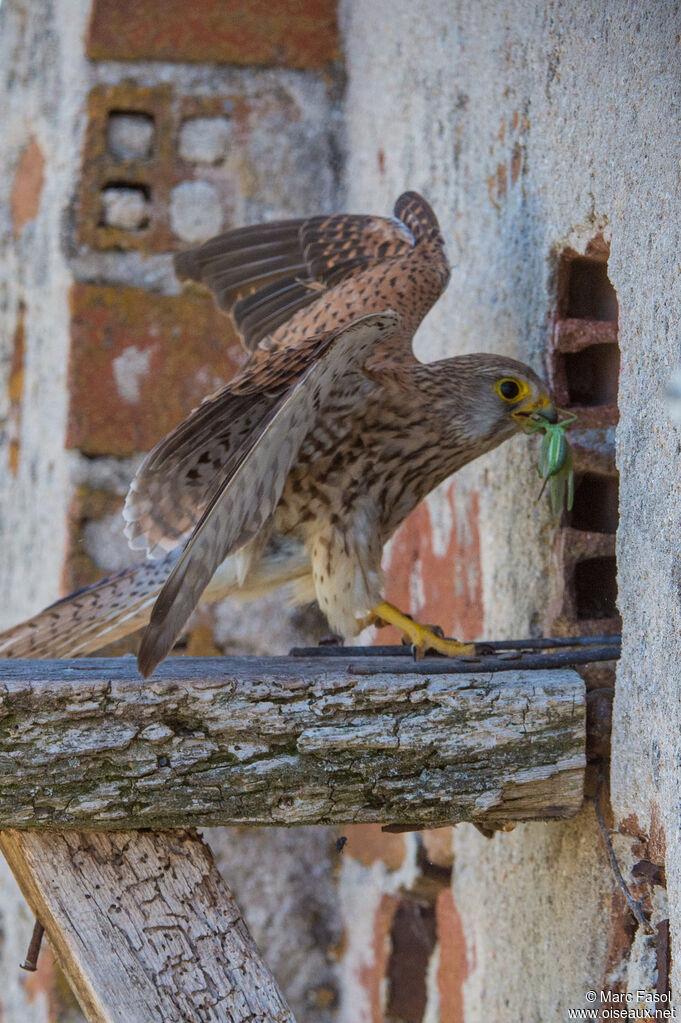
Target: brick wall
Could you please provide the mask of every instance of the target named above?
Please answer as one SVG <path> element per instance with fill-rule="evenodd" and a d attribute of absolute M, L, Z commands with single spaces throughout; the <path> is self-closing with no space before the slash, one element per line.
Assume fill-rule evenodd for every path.
<path fill-rule="evenodd" d="M 335 0 L 222 4 L 214 0 L 186 4 L 151 1 L 112 4 L 57 0 L 38 5 L 5 0 L 0 9 L 0 104 L 8 113 L 0 189 L 0 451 L 10 483 L 0 496 L 2 539 L 7 556 L 0 584 L 0 621 L 7 626 L 69 591 L 132 563 L 119 514 L 129 482 L 142 455 L 206 396 L 228 380 L 245 357 L 229 322 L 200 288 L 181 290 L 172 271 L 172 253 L 236 225 L 339 207 L 339 45 Z M 331 1023 L 337 1001 L 333 961 L 338 938 L 333 907 L 333 839 L 324 829 L 296 833 L 212 832 L 212 845 L 300 1021 Z M 275 596 L 247 609 L 231 601 L 196 616 L 180 648 L 191 654 L 283 652 L 296 643 L 315 641 L 322 619 L 313 611 L 289 612 Z M 65 985 L 57 981 L 48 950 L 35 978 L 18 972 L 31 924 L 11 877 L 0 867 L 0 975 L 12 978 L 0 993 L 2 1023 L 78 1018 Z M 135 638 L 117 645 L 116 653 L 135 647 Z"/>
<path fill-rule="evenodd" d="M 90 76 L 81 166 L 70 226 L 76 279 L 70 291 L 71 322 L 66 447 L 74 453 L 74 476 L 78 482 L 71 508 L 65 587 L 80 585 L 117 566 L 130 554 L 115 533 L 125 482 L 117 470 L 125 458 L 126 469 L 207 395 L 225 383 L 241 363 L 244 355 L 228 319 L 218 312 L 210 296 L 198 289 L 180 292 L 171 270 L 170 253 L 239 224 L 335 205 L 334 147 L 328 126 L 333 117 L 332 77 L 337 47 L 333 6 L 319 2 L 301 10 L 290 4 L 272 5 L 265 19 L 250 18 L 247 4 L 222 18 L 220 5 L 206 3 L 188 20 L 182 6 L 149 3 L 124 7 L 94 4 L 86 42 Z M 223 609 L 201 614 L 184 642 L 192 654 L 240 647 L 242 614 L 229 634 Z M 284 649 L 297 633 L 292 616 L 274 612 L 271 649 Z M 279 47 L 273 27 L 291 44 Z M 215 636 L 215 616 L 222 616 L 222 629 Z M 174 64 L 163 63 L 172 52 Z"/>

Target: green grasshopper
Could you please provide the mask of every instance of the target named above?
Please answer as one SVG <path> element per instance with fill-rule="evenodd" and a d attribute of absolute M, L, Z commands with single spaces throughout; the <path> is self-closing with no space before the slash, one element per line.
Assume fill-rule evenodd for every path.
<path fill-rule="evenodd" d="M 534 413 L 530 417 L 527 433 L 544 431 L 538 473 L 544 481 L 538 500 L 542 495 L 549 482 L 552 513 L 556 520 L 559 516 L 565 499 L 567 511 L 572 509 L 574 497 L 574 474 L 572 453 L 565 434 L 566 428 L 576 420 L 577 415 L 571 415 L 559 422 L 551 423 L 539 413 Z M 559 409 L 559 413 L 567 415 L 564 410 Z"/>

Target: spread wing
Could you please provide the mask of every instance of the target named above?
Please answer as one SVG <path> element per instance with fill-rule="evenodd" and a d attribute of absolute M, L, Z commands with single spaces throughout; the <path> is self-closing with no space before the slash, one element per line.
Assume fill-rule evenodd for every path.
<path fill-rule="evenodd" d="M 157 599 L 138 654 L 139 671 L 147 678 L 168 653 L 218 566 L 226 557 L 256 537 L 267 524 L 280 498 L 286 478 L 306 437 L 313 428 L 331 390 L 344 386 L 354 388 L 353 378 L 375 346 L 399 329 L 400 318 L 389 311 L 365 317 L 326 337 L 316 339 L 314 353 L 307 367 L 294 378 L 289 378 L 288 387 L 275 398 L 263 412 L 261 419 L 230 460 L 229 469 L 215 493 Z"/>
<path fill-rule="evenodd" d="M 291 353 L 275 353 L 264 363 L 250 365 L 214 396 L 207 399 L 185 420 L 152 449 L 138 470 L 131 484 L 123 511 L 126 535 L 132 549 L 146 549 L 149 557 L 161 557 L 184 541 L 190 534 L 205 509 L 229 472 L 242 447 L 289 388 L 293 379 L 308 367 L 320 343 L 320 338 L 307 339 Z"/>
<path fill-rule="evenodd" d="M 245 370 L 219 393 L 205 401 L 190 417 L 170 434 L 147 456 L 131 485 L 124 512 L 128 539 L 133 548 L 146 548 L 149 556 L 160 557 L 185 541 L 232 468 L 235 455 L 304 366 L 312 343 L 366 314 L 390 308 L 398 309 L 403 321 L 403 343 L 408 347 L 413 329 L 444 288 L 449 271 L 435 215 L 424 198 L 410 191 L 397 199 L 394 218 L 342 215 L 279 222 L 231 231 L 175 258 L 178 275 L 202 281 L 212 287 L 222 307 L 231 312 L 247 346 L 253 348 L 262 341 Z M 265 338 L 275 330 L 277 343 L 267 350 Z"/>
<path fill-rule="evenodd" d="M 428 203 L 418 193 L 406 192 L 396 202 L 393 218 L 343 214 L 274 222 L 230 231 L 210 240 L 200 247 L 174 257 L 178 277 L 203 282 L 214 292 L 219 306 L 230 314 L 246 348 L 252 350 L 302 308 L 328 303 L 330 290 L 343 281 L 369 268 L 409 254 L 422 239 L 439 235 L 438 221 Z M 317 323 L 317 330 L 327 329 L 325 324 Z M 442 259 L 448 273 L 443 252 Z"/>

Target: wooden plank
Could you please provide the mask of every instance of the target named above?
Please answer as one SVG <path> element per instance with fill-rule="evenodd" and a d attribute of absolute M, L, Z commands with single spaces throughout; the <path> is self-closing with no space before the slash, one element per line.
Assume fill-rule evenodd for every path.
<path fill-rule="evenodd" d="M 229 891 L 215 867 L 211 853 L 195 834 L 187 832 L 23 832 L 8 830 L 0 833 L 0 846 L 36 918 L 42 923 L 57 958 L 90 1023 L 214 1023 L 295 1023 L 294 1018 L 263 961 Z"/>
<path fill-rule="evenodd" d="M 336 658 L 300 660 L 293 658 L 176 659 L 165 662 L 152 682 L 140 682 L 132 658 L 5 662 L 0 685 L 0 827 L 87 828 L 175 827 L 202 824 L 325 824 L 368 821 L 429 827 L 469 820 L 488 827 L 509 821 L 570 816 L 581 806 L 585 755 L 585 698 L 583 681 L 572 670 L 427 675 L 388 660 L 379 665 Z"/>

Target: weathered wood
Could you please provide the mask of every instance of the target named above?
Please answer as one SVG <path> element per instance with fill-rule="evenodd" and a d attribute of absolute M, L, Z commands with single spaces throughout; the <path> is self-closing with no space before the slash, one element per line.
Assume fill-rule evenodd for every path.
<path fill-rule="evenodd" d="M 581 806 L 585 753 L 584 685 L 571 670 L 430 676 L 407 671 L 388 659 L 364 675 L 369 660 L 279 658 L 175 659 L 165 663 L 150 683 L 139 680 L 132 658 L 3 663 L 0 687 L 0 827 L 165 827 L 235 823 L 279 825 L 362 821 L 433 826 L 467 820 L 488 826 L 506 821 L 569 816 Z"/>
<path fill-rule="evenodd" d="M 23 832 L 8 830 L 0 833 L 0 846 L 36 918 L 42 923 L 56 956 L 90 1023 L 252 1023 L 296 1023 L 262 959 L 231 895 L 215 867 L 210 851 L 195 835 L 187 832 Z"/>

